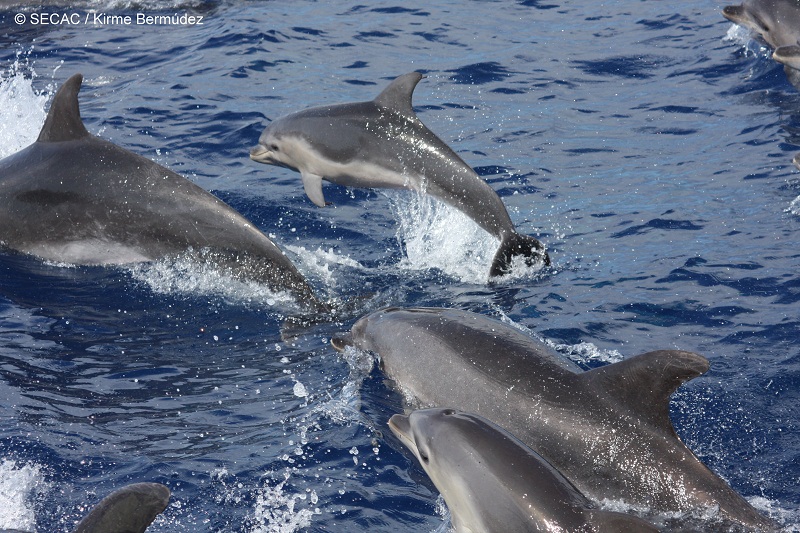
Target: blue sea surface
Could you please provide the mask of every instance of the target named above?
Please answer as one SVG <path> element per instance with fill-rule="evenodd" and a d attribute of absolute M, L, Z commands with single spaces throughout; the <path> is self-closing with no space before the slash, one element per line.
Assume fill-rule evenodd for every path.
<path fill-rule="evenodd" d="M 670 405 L 677 433 L 705 463 L 787 531 L 800 531 L 800 176 L 790 161 L 800 146 L 800 96 L 762 45 L 721 17 L 722 4 L 699 0 L 678 3 L 629 0 L 603 4 L 565 1 L 299 2 L 83 2 L 67 6 L 0 7 L 0 157 L 34 142 L 55 89 L 74 72 L 84 74 L 80 112 L 90 132 L 170 167 L 232 205 L 284 248 L 322 297 L 346 304 L 335 320 L 301 328 L 289 319 L 300 311 L 285 297 L 180 259 L 130 267 L 74 267 L 0 251 L 0 526 L 42 532 L 69 532 L 92 504 L 121 485 L 142 481 L 164 482 L 172 492 L 172 502 L 148 532 L 445 531 L 448 517 L 434 486 L 385 424 L 408 404 L 365 353 L 336 354 L 328 342 L 361 315 L 386 305 L 454 307 L 479 312 L 526 329 L 587 369 L 658 348 L 698 351 L 711 361 L 711 371 L 678 389 Z M 324 186 L 329 207 L 317 208 L 306 198 L 297 172 L 252 162 L 247 155 L 270 120 L 309 106 L 372 99 L 395 76 L 416 70 L 426 74 L 415 91 L 414 107 L 421 118 L 501 195 L 519 232 L 538 236 L 547 246 L 554 265 L 541 271 L 518 268 L 501 280 L 488 283 L 487 272 L 497 243 L 462 214 L 416 194 Z M 202 24 L 93 24 L 97 15 L 202 15 Z M 42 13 L 78 14 L 79 24 L 32 24 Z"/>

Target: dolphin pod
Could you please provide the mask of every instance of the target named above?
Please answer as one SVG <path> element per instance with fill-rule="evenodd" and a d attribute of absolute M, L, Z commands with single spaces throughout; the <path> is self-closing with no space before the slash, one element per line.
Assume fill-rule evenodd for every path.
<path fill-rule="evenodd" d="M 433 408 L 413 411 L 407 416 L 394 414 L 389 421 L 390 430 L 410 449 L 441 493 L 450 511 L 452 524 L 456 533 L 485 532 L 521 533 L 545 531 L 640 533 L 659 531 L 654 526 L 634 516 L 600 510 L 544 459 L 506 431 L 483 417 L 446 408 Z"/>
<path fill-rule="evenodd" d="M 67 80 L 56 93 L 36 143 L 0 161 L 0 243 L 13 250 L 37 256 L 46 260 L 85 265 L 103 265 L 150 261 L 190 252 L 237 277 L 266 284 L 272 289 L 290 292 L 299 303 L 322 311 L 328 307 L 315 296 L 307 281 L 282 251 L 250 222 L 222 201 L 176 173 L 145 158 L 90 134 L 80 118 L 78 96 L 83 76 L 76 74 Z"/>
<path fill-rule="evenodd" d="M 332 340 L 338 351 L 349 345 L 378 354 L 384 373 L 424 406 L 451 406 L 483 416 L 510 432 L 556 467 L 579 491 L 596 501 L 617 500 L 646 509 L 655 514 L 684 513 L 717 509 L 720 519 L 772 531 L 774 525 L 709 469 L 680 441 L 669 418 L 669 397 L 681 384 L 708 371 L 708 360 L 691 352 L 668 350 L 650 352 L 586 372 L 522 332 L 478 314 L 451 309 L 415 308 L 389 308 L 369 314 L 354 323 L 349 336 Z"/>
<path fill-rule="evenodd" d="M 319 207 L 326 205 L 322 190 L 322 179 L 344 186 L 410 189 L 426 193 L 465 213 L 486 231 L 501 241 L 490 268 L 490 276 L 497 276 L 509 271 L 514 256 L 522 256 L 528 265 L 549 264 L 549 258 L 542 244 L 532 237 L 518 234 L 501 199 L 454 151 L 423 124 L 416 115 L 412 106 L 413 91 L 423 76 L 415 71 L 395 78 L 373 101 L 314 107 L 276 119 L 264 131 L 249 156 L 255 161 L 285 167 L 300 172 L 306 195 Z"/>
<path fill-rule="evenodd" d="M 800 90 L 800 0 L 746 0 L 740 5 L 726 6 L 723 10 L 723 16 L 734 23 L 747 28 L 758 34 L 774 49 L 773 58 L 784 65 L 784 70 L 790 82 Z"/>
<path fill-rule="evenodd" d="M 158 515 L 165 510 L 169 502 L 170 492 L 166 486 L 156 483 L 136 483 L 121 488 L 108 495 L 87 514 L 76 527 L 73 533 L 143 533 Z M 18 530 L 7 530 L 0 530 L 0 533 L 24 533 Z"/>

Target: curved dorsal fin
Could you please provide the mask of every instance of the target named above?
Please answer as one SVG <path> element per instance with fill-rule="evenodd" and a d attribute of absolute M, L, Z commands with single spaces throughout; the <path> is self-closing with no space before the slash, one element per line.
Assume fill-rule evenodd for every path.
<path fill-rule="evenodd" d="M 710 367 L 707 359 L 693 352 L 674 350 L 661 350 L 646 353 L 609 365 L 593 369 L 580 375 L 602 397 L 612 398 L 620 403 L 639 418 L 672 435 L 676 434 L 669 416 L 669 397 L 681 384 L 705 373 Z"/>
<path fill-rule="evenodd" d="M 392 110 L 405 116 L 416 117 L 412 105 L 412 98 L 413 92 L 417 84 L 424 76 L 417 72 L 413 72 L 399 76 L 388 85 L 373 101 L 378 105 Z"/>
<path fill-rule="evenodd" d="M 39 136 L 36 142 L 56 142 L 74 140 L 90 135 L 83 124 L 80 115 L 78 100 L 78 95 L 83 78 L 81 74 L 75 74 L 66 81 L 59 89 L 54 97 L 48 114 Z"/>

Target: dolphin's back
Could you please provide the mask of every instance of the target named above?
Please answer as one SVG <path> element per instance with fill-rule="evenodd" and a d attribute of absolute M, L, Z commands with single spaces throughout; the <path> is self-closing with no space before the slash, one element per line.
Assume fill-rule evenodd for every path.
<path fill-rule="evenodd" d="M 137 483 L 122 488 L 114 492 L 102 500 L 77 526 L 74 533 L 143 533 L 155 518 L 159 514 L 166 508 L 169 502 L 170 492 L 166 486 L 156 483 Z"/>

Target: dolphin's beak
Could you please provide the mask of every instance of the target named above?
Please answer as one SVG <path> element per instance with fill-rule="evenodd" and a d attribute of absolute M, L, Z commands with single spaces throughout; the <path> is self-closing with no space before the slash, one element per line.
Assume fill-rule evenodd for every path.
<path fill-rule="evenodd" d="M 411 442 L 410 436 L 411 432 L 410 422 L 408 416 L 399 414 L 395 414 L 389 419 L 388 424 L 390 429 L 399 439 L 405 443 Z"/>
<path fill-rule="evenodd" d="M 331 338 L 331 344 L 338 352 L 342 352 L 349 346 L 354 346 L 354 343 L 350 334 L 345 334 L 340 337 L 335 337 Z"/>
<path fill-rule="evenodd" d="M 741 24 L 745 17 L 745 11 L 743 6 L 739 5 L 734 5 L 730 6 L 723 7 L 722 14 L 723 16 L 730 21 L 737 24 Z"/>
<path fill-rule="evenodd" d="M 267 163 L 271 161 L 271 156 L 270 158 L 271 151 L 265 146 L 261 144 L 258 144 L 250 150 L 250 158 L 255 161 L 259 162 L 263 162 Z"/>

